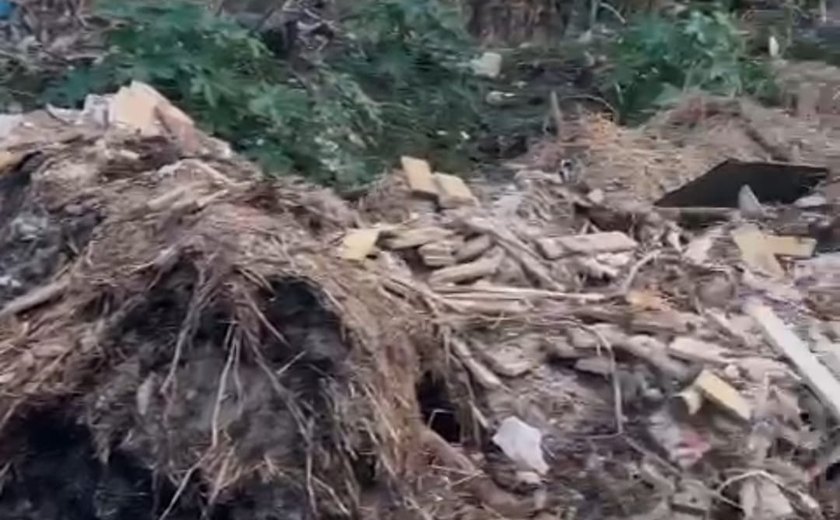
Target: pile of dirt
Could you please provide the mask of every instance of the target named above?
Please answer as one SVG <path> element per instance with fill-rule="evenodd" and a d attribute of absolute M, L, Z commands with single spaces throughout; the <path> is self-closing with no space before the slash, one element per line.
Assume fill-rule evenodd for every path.
<path fill-rule="evenodd" d="M 331 255 L 330 237 L 352 223 L 353 213 L 334 194 L 293 181 L 266 183 L 253 180 L 253 167 L 230 155 L 221 144 L 197 132 L 185 116 L 139 83 L 108 99 L 105 125 L 89 112 L 60 114 L 62 121 L 41 112 L 21 117 L 5 141 L 0 189 L 0 366 L 3 485 L 0 495 L 0 516 L 23 518 L 318 518 L 349 517 L 391 506 L 419 469 L 415 384 L 421 368 L 416 356 L 431 328 L 415 321 L 413 307 L 386 292 L 376 277 Z M 174 134 L 169 116 L 181 122 Z"/>
<path fill-rule="evenodd" d="M 253 167 L 195 128 L 187 116 L 144 84 L 133 84 L 110 97 L 89 99 L 85 110 L 27 114 L 13 124 L 0 155 L 0 441 L 0 514 L 18 518 L 454 518 L 697 519 L 830 518 L 836 515 L 836 425 L 840 419 L 839 309 L 838 246 L 809 227 L 818 221 L 829 234 L 837 228 L 840 200 L 826 185 L 794 204 L 718 212 L 701 227 L 687 227 L 670 212 L 652 207 L 644 179 L 655 156 L 659 178 L 680 179 L 689 164 L 663 160 L 673 151 L 704 165 L 703 149 L 601 124 L 601 140 L 576 143 L 578 156 L 591 158 L 583 177 L 526 167 L 510 185 L 465 182 L 412 157 L 353 207 L 330 192 L 293 180 L 261 181 Z M 606 183 L 608 169 L 626 181 L 632 206 L 615 204 Z"/>

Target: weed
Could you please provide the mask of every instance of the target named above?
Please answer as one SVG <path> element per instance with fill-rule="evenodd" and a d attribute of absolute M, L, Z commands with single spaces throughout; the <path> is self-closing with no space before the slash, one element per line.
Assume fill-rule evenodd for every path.
<path fill-rule="evenodd" d="M 233 20 L 215 15 L 200 4 L 185 0 L 154 4 L 122 0 L 112 3 L 102 14 L 118 23 L 105 34 L 109 49 L 104 58 L 73 70 L 45 94 L 50 102 L 76 105 L 87 93 L 111 90 L 134 79 L 148 82 L 190 113 L 204 129 L 230 141 L 238 150 L 260 161 L 271 172 L 296 172 L 322 183 L 347 190 L 367 182 L 386 169 L 386 164 L 402 153 L 455 155 L 464 144 L 461 130 L 469 132 L 479 120 L 473 100 L 478 98 L 464 65 L 469 60 L 471 48 L 458 23 L 438 0 L 367 0 L 356 5 L 345 24 L 347 34 L 340 45 L 318 63 L 293 64 L 272 54 L 259 37 Z"/>
<path fill-rule="evenodd" d="M 607 78 L 607 90 L 611 91 L 623 118 L 631 121 L 644 119 L 657 109 L 671 102 L 685 90 L 694 89 L 729 96 L 748 94 L 766 98 L 774 96 L 775 88 L 767 63 L 748 55 L 744 38 L 729 14 L 715 9 L 709 12 L 691 10 L 672 19 L 658 14 L 649 14 L 632 22 L 617 39 L 610 51 L 613 67 Z"/>

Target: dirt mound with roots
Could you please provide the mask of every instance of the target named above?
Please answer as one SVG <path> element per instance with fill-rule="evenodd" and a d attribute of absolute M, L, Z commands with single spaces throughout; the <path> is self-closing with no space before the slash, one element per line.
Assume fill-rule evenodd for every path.
<path fill-rule="evenodd" d="M 4 489 L 0 502 L 0 516 L 24 519 L 270 518 L 345 518 L 391 506 L 421 468 L 416 434 L 420 416 L 415 397 L 422 340 L 429 334 L 415 318 L 412 306 L 386 291 L 378 279 L 333 255 L 329 237 L 349 224 L 354 215 L 331 193 L 291 181 L 268 183 L 253 180 L 253 168 L 221 154 L 186 159 L 174 141 L 160 136 L 141 137 L 115 130 L 97 131 L 84 125 L 58 137 L 43 130 L 40 141 L 19 135 L 33 129 L 24 123 L 6 155 L 0 186 L 0 416 Z M 26 119 L 33 124 L 44 114 L 33 114 Z"/>

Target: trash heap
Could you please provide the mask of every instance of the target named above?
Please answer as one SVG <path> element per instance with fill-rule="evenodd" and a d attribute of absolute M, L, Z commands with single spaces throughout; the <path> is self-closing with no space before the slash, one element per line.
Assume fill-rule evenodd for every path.
<path fill-rule="evenodd" d="M 737 186 L 735 207 L 657 207 L 650 195 L 606 184 L 605 150 L 580 139 L 605 131 L 603 120 L 556 145 L 580 172 L 572 177 L 531 159 L 508 185 L 437 173 L 426 160 L 407 157 L 354 205 L 294 179 L 263 181 L 255 168 L 194 127 L 189 117 L 144 84 L 135 83 L 112 96 L 90 97 L 83 111 L 46 110 L 4 121 L 0 200 L 0 456 L 4 467 L 0 514 L 22 518 L 353 518 L 728 519 L 835 518 L 839 510 L 835 481 L 840 455 L 835 430 L 840 414 L 840 260 L 834 240 L 840 208 L 836 180 L 816 165 L 792 168 L 809 179 L 806 192 L 793 203 L 768 201 L 760 185 Z M 624 150 L 664 168 L 669 155 L 687 145 L 650 140 L 650 130 L 605 129 L 620 143 L 652 143 L 652 148 Z M 726 168 L 774 169 L 759 152 Z M 679 165 L 684 181 L 700 178 L 716 161 L 693 173 Z"/>

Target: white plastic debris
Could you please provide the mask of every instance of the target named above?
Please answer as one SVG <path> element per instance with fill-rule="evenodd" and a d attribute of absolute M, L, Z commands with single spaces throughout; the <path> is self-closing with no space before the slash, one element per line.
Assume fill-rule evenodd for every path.
<path fill-rule="evenodd" d="M 23 120 L 23 116 L 19 114 L 0 114 L 0 139 L 8 137 L 12 132 Z"/>
<path fill-rule="evenodd" d="M 488 78 L 496 78 L 501 74 L 502 60 L 502 55 L 495 52 L 484 52 L 482 56 L 471 61 L 471 67 L 475 75 Z"/>
<path fill-rule="evenodd" d="M 523 469 L 532 470 L 543 476 L 550 469 L 544 459 L 541 443 L 542 433 L 538 429 L 533 427 L 516 417 L 511 416 L 503 420 L 492 440 L 509 458 Z"/>
<path fill-rule="evenodd" d="M 766 213 L 764 208 L 755 194 L 747 184 L 741 187 L 738 196 L 738 203 L 739 209 L 743 217 L 750 219 L 764 217 Z"/>

